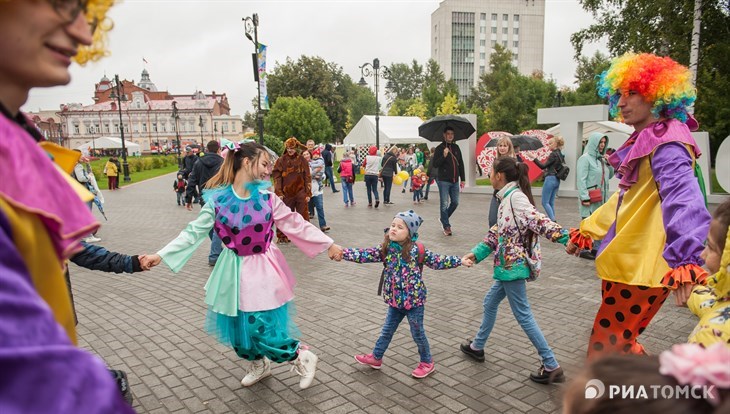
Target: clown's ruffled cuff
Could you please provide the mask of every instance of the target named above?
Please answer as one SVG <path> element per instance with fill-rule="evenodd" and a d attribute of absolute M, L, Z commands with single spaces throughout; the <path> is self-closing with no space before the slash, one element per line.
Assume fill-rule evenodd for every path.
<path fill-rule="evenodd" d="M 686 283 L 693 284 L 698 284 L 705 285 L 707 281 L 706 280 L 708 276 L 708 272 L 696 264 L 685 264 L 671 270 L 666 273 L 660 282 L 662 285 L 670 289 L 676 289 L 681 285 Z"/>
<path fill-rule="evenodd" d="M 588 236 L 582 235 L 579 229 L 575 228 L 571 228 L 570 233 L 570 239 L 569 239 L 572 244 L 577 246 L 581 250 L 592 250 L 593 240 Z"/>

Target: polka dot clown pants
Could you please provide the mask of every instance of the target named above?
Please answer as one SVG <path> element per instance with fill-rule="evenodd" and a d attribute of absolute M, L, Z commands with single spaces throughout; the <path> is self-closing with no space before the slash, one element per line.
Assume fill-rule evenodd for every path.
<path fill-rule="evenodd" d="M 644 347 L 638 343 L 637 338 L 645 329 L 659 310 L 669 294 L 669 290 L 665 288 L 652 288 L 644 286 L 636 286 L 613 282 L 609 282 L 604 280 L 602 284 L 602 302 L 595 319 L 589 342 L 588 359 L 610 353 L 631 354 L 646 354 Z"/>
<path fill-rule="evenodd" d="M 299 332 L 292 320 L 293 306 L 289 303 L 279 308 L 265 311 L 249 312 L 238 311 L 238 315 L 234 317 L 223 315 L 209 310 L 206 322 L 206 330 L 211 334 L 217 337 L 222 343 L 232 347 L 239 357 L 251 361 L 261 359 L 265 357 L 273 362 L 280 363 L 291 361 L 297 358 L 300 341 L 298 340 Z"/>

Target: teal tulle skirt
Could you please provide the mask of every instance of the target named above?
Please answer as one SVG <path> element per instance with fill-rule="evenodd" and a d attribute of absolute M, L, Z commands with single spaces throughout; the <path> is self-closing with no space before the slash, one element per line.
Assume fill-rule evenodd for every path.
<path fill-rule="evenodd" d="M 239 310 L 237 316 L 233 317 L 214 312 L 208 308 L 206 322 L 206 331 L 224 344 L 232 347 L 239 357 L 249 360 L 257 360 L 265 357 L 274 362 L 281 363 L 296 359 L 299 346 L 300 333 L 293 321 L 295 310 L 293 303 L 289 302 L 278 308 L 272 310 L 252 312 L 244 312 Z"/>

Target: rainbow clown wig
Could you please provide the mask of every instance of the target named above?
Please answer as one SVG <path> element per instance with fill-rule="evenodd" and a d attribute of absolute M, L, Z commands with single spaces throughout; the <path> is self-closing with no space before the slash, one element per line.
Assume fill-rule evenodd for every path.
<path fill-rule="evenodd" d="M 691 75 L 689 69 L 668 57 L 662 57 L 649 53 L 637 54 L 629 52 L 613 60 L 610 67 L 600 75 L 597 84 L 598 95 L 609 100 L 609 113 L 615 119 L 623 121 L 618 106 L 619 98 L 630 91 L 635 91 L 644 97 L 645 101 L 653 103 L 652 113 L 657 117 L 673 118 L 686 123 L 688 116 L 687 108 L 693 104 L 696 98 L 696 92 L 691 82 Z"/>

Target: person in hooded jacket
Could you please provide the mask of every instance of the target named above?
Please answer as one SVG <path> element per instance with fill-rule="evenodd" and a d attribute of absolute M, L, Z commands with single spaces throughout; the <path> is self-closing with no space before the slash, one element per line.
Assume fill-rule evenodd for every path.
<path fill-rule="evenodd" d="M 196 161 L 188 177 L 188 184 L 186 190 L 186 208 L 192 212 L 193 198 L 200 197 L 196 190 L 196 186 L 203 190 L 205 184 L 218 172 L 224 160 L 220 154 L 220 144 L 216 141 L 209 141 L 206 146 L 207 152 Z M 215 232 L 211 231 L 209 235 L 211 239 L 211 246 L 208 261 L 209 266 L 214 266 L 222 250 L 222 244 L 221 240 Z M 201 199 L 201 205 L 205 204 Z"/>
<path fill-rule="evenodd" d="M 595 132 L 590 134 L 582 155 L 577 162 L 577 186 L 579 193 L 580 204 L 579 208 L 582 220 L 588 217 L 596 210 L 605 203 L 609 195 L 609 188 L 608 183 L 614 174 L 614 169 L 608 162 L 606 152 L 608 145 L 608 136 L 599 132 Z M 580 257 L 592 260 L 594 260 L 599 243 L 594 243 L 591 251 L 587 250 L 581 253 Z M 599 188 L 602 196 L 600 200 L 592 201 L 589 195 L 589 190 L 594 190 Z"/>
<path fill-rule="evenodd" d="M 324 160 L 325 166 L 325 176 L 334 194 L 340 191 L 336 189 L 334 182 L 333 165 L 334 158 L 333 153 L 333 149 L 331 144 L 326 144 L 324 150 L 321 155 Z"/>

